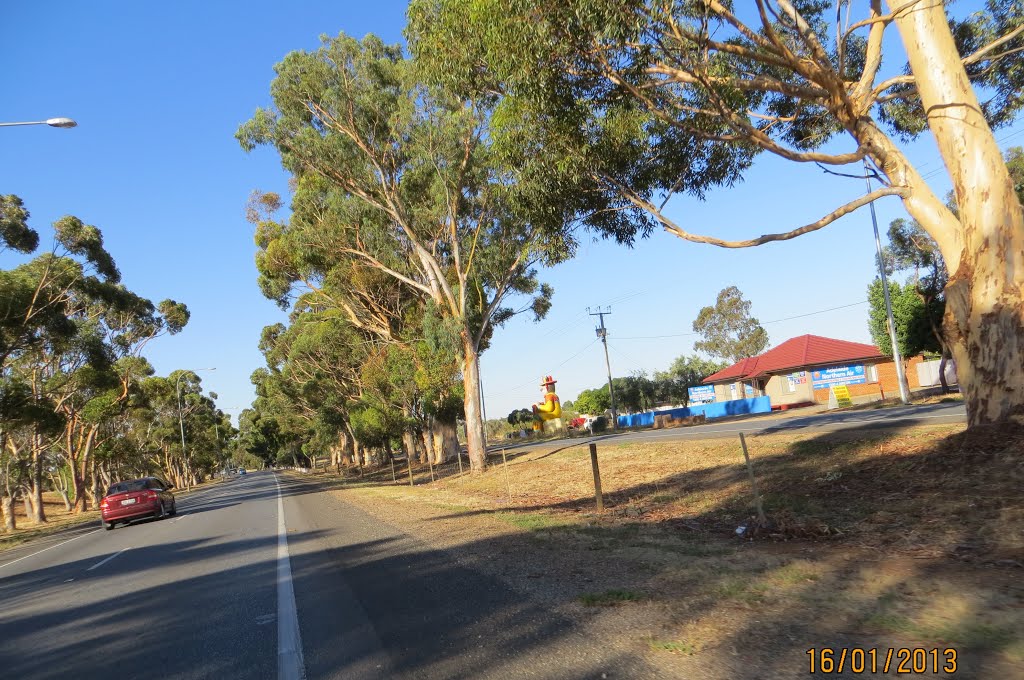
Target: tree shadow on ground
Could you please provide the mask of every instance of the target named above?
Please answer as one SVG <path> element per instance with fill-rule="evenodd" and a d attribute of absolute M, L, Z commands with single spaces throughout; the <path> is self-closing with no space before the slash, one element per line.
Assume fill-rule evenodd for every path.
<path fill-rule="evenodd" d="M 555 519 L 539 524 L 533 534 L 561 544 L 578 540 L 580 549 L 622 560 L 621 550 L 657 552 L 668 544 L 696 569 L 683 573 L 661 563 L 639 560 L 640 569 L 655 569 L 657 578 L 633 580 L 659 592 L 671 591 L 680 619 L 701 623 L 678 625 L 679 637 L 691 632 L 698 640 L 681 642 L 672 649 L 707 648 L 698 655 L 719 662 L 749 649 L 751 664 L 739 677 L 787 677 L 795 666 L 807 674 L 807 648 L 860 645 L 951 647 L 961 652 L 958 677 L 1010 677 L 1024 660 L 1022 607 L 1024 602 L 1019 576 L 1024 560 L 1024 501 L 1019 493 L 1024 476 L 1024 433 L 1018 428 L 979 429 L 937 438 L 901 429 L 827 433 L 789 443 L 784 450 L 761 454 L 761 437 L 748 438 L 764 506 L 772 523 L 751 542 L 735 539 L 735 528 L 753 519 L 750 485 L 738 444 L 735 463 L 720 463 L 618 487 L 604 497 L 610 512 L 597 516 L 592 498 L 585 495 L 553 501 L 520 491 L 515 513 L 555 513 Z M 481 509 L 438 515 L 438 521 L 510 510 Z M 729 624 L 727 629 L 708 634 L 710 612 Z M 559 527 L 558 512 L 585 518 Z M 775 650 L 786 650 L 778 662 L 772 661 Z"/>

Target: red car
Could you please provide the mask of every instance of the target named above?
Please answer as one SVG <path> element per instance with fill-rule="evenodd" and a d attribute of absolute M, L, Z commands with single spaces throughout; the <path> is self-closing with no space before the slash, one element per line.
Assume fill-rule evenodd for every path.
<path fill-rule="evenodd" d="M 166 516 L 176 514 L 176 504 L 174 496 L 170 491 L 172 485 L 156 477 L 148 477 L 129 481 L 124 481 L 111 485 L 100 504 L 102 526 L 107 530 L 112 530 L 117 522 L 125 522 L 146 517 L 162 518 Z"/>

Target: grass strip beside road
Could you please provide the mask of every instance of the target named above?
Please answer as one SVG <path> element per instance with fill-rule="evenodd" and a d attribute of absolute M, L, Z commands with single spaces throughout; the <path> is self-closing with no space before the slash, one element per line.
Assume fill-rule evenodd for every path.
<path fill-rule="evenodd" d="M 476 568 L 493 571 L 526 593 L 539 593 L 556 607 L 590 612 L 612 634 L 663 660 L 667 677 L 741 677 L 753 666 L 765 677 L 795 677 L 808 648 L 844 645 L 951 647 L 959 649 L 965 677 L 1011 677 L 1024 663 L 1024 502 L 1018 488 L 1024 476 L 1024 432 L 1007 430 L 964 433 L 963 426 L 918 426 L 899 429 L 807 434 L 782 433 L 747 438 L 770 527 L 751 540 L 737 538 L 735 528 L 754 517 L 750 487 L 738 440 L 598 444 L 607 512 L 595 512 L 589 454 L 585 446 L 551 445 L 509 455 L 507 485 L 499 453 L 483 475 L 453 475 L 429 484 L 429 471 L 416 471 L 418 485 L 393 484 L 389 470 L 366 472 L 360 480 L 334 493 L 456 555 Z"/>

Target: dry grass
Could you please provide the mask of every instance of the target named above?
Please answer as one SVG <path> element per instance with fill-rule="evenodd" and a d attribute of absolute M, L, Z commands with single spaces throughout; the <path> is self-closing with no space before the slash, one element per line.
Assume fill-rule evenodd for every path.
<path fill-rule="evenodd" d="M 1024 661 L 1024 588 L 1019 581 L 1024 562 L 1024 433 L 1018 430 L 963 433 L 963 428 L 948 426 L 820 435 L 769 435 L 747 438 L 771 527 L 746 540 L 736 538 L 735 527 L 753 517 L 750 487 L 737 440 L 647 444 L 600 444 L 599 455 L 607 512 L 595 513 L 589 453 L 584 446 L 542 448 L 509 455 L 510 504 L 501 460 L 482 476 L 463 475 L 411 488 L 367 475 L 361 489 L 341 492 L 373 512 L 425 518 L 414 527 L 434 540 L 486 554 L 490 541 L 529 560 L 528 550 L 560 567 L 560 576 L 577 594 L 599 599 L 602 593 L 643 593 L 643 602 L 618 609 L 622 630 L 650 655 L 667 657 L 667 667 L 697 677 L 736 677 L 756 662 L 763 678 L 797 677 L 807 647 L 848 645 L 955 647 L 961 652 L 961 677 L 1017 677 Z"/>
<path fill-rule="evenodd" d="M 44 510 L 47 520 L 46 524 L 31 524 L 25 514 L 23 504 L 20 500 L 14 505 L 17 530 L 12 533 L 0 533 L 0 551 L 56 532 L 68 528 L 92 522 L 99 522 L 99 511 L 89 511 L 78 515 L 67 512 L 59 494 L 52 492 L 44 492 L 43 497 Z"/>

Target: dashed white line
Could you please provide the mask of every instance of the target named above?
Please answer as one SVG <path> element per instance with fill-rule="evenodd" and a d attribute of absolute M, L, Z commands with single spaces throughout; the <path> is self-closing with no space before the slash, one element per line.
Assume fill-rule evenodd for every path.
<path fill-rule="evenodd" d="M 131 548 L 125 548 L 111 555 L 97 563 L 88 568 L 86 571 L 91 571 L 100 567 L 118 556 Z"/>
<path fill-rule="evenodd" d="M 278 680 L 304 680 L 305 674 L 302 645 L 291 573 L 289 552 L 287 542 L 287 532 L 284 514 L 283 500 L 277 474 L 274 478 L 278 494 L 278 533 L 277 578 L 278 666 Z"/>

